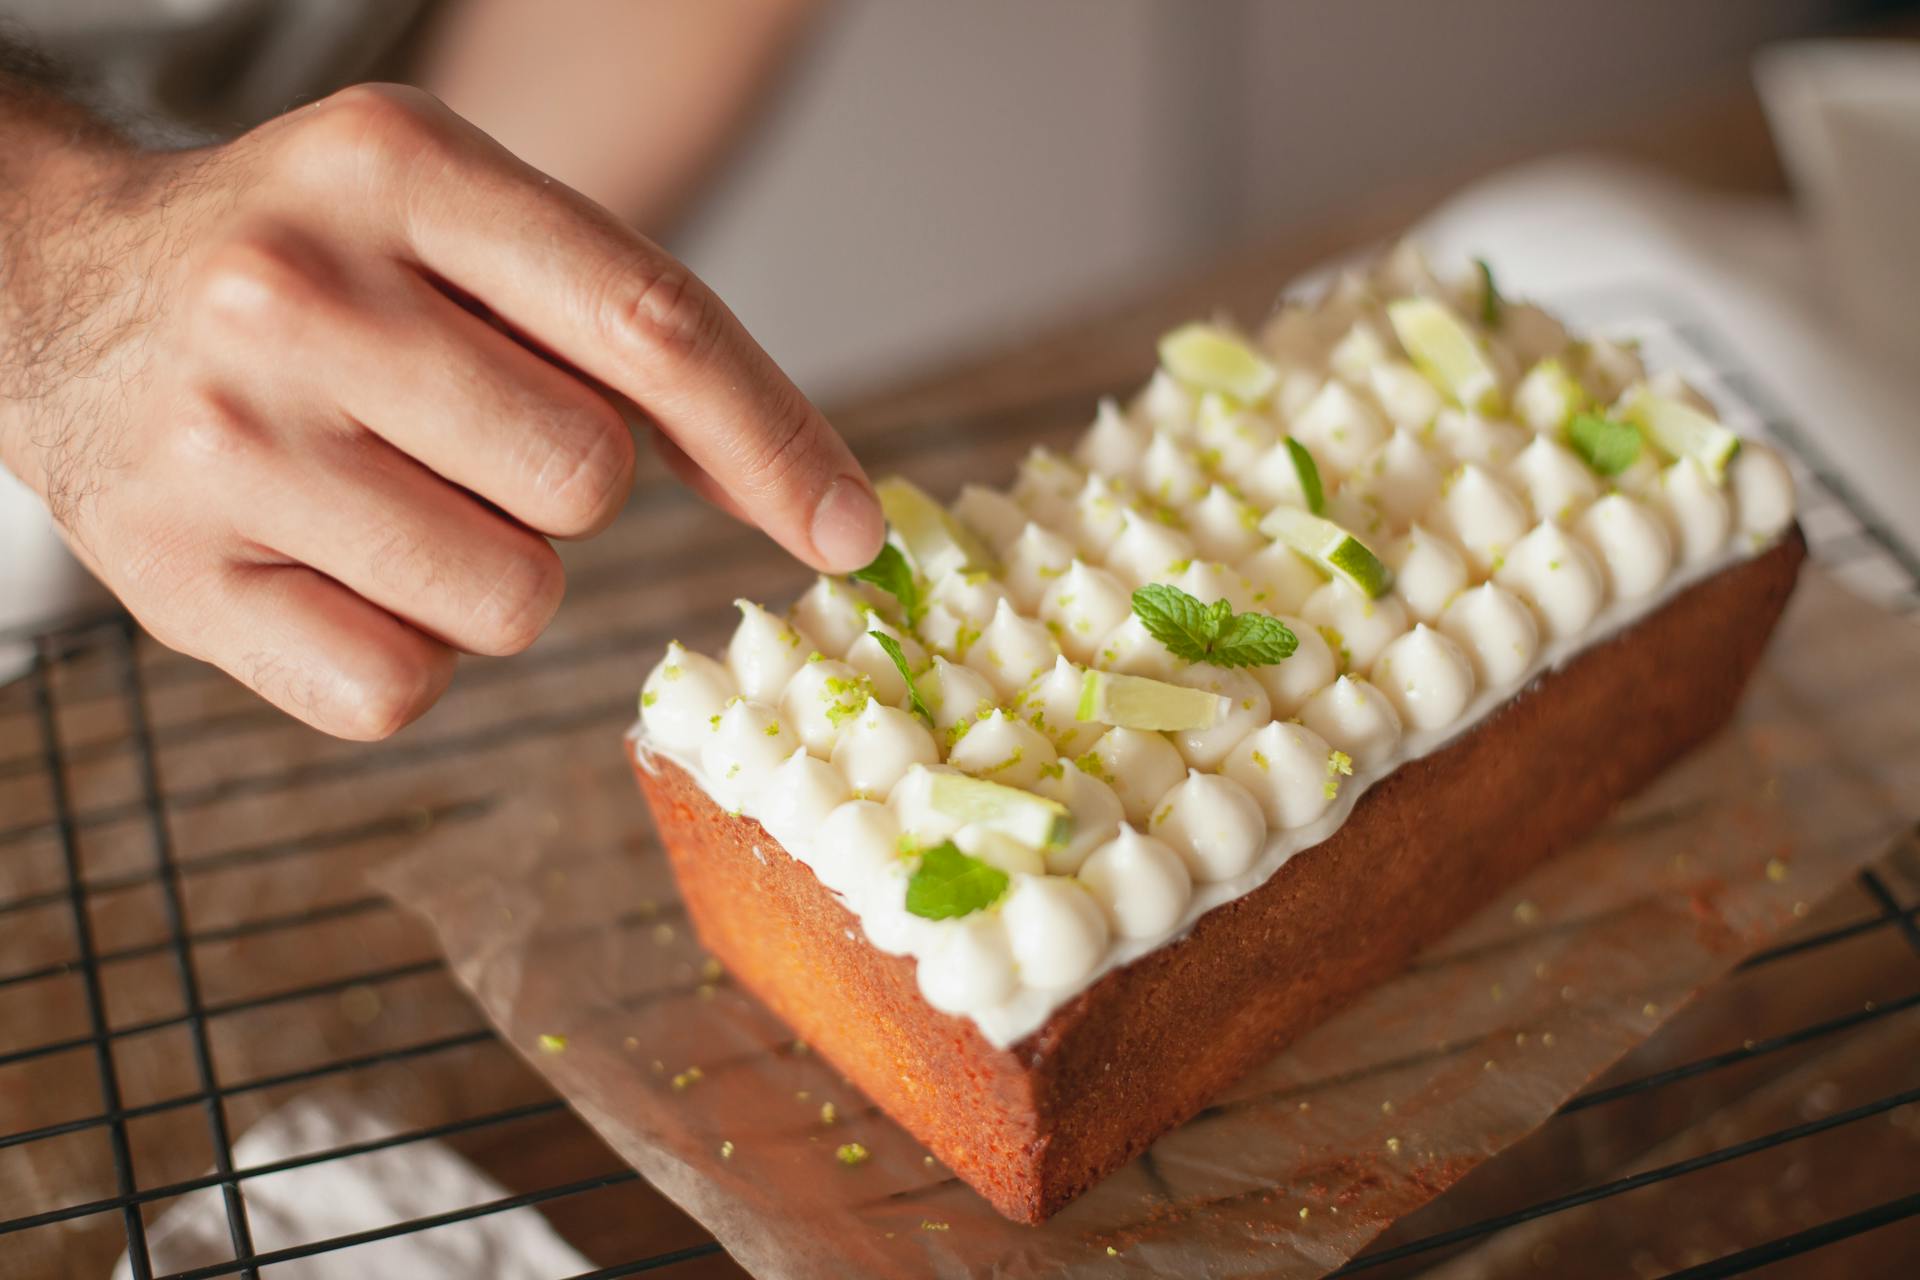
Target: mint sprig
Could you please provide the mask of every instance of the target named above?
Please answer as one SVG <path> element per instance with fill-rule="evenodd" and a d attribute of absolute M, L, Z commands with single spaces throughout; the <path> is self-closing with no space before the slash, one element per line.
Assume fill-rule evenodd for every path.
<path fill-rule="evenodd" d="M 901 646 L 895 638 L 877 630 L 872 630 L 867 634 L 876 640 L 898 671 L 906 685 L 909 709 L 931 727 L 934 723 L 931 711 L 919 692 Z"/>
<path fill-rule="evenodd" d="M 1489 329 L 1497 329 L 1501 324 L 1506 303 L 1497 286 L 1491 266 L 1485 259 L 1477 257 L 1473 260 L 1480 274 L 1482 285 L 1480 319 L 1483 326 Z"/>
<path fill-rule="evenodd" d="M 894 596 L 899 603 L 908 628 L 916 627 L 926 608 L 914 572 L 899 548 L 890 542 L 885 542 L 872 562 L 849 575 L 852 579 L 870 583 Z"/>
<path fill-rule="evenodd" d="M 1190 662 L 1202 662 L 1222 667 L 1249 667 L 1275 664 L 1292 655 L 1299 641 L 1281 620 L 1260 612 L 1235 613 L 1230 602 L 1222 598 L 1207 606 L 1185 591 L 1165 583 L 1149 583 L 1132 593 L 1133 610 L 1150 634 L 1176 656 Z"/>
<path fill-rule="evenodd" d="M 1290 434 L 1283 439 L 1293 463 L 1307 509 L 1311 513 L 1317 515 L 1323 514 L 1325 509 L 1324 488 L 1315 462 L 1309 450 Z"/>
<path fill-rule="evenodd" d="M 1579 413 L 1572 418 L 1568 427 L 1568 441 L 1571 446 L 1594 471 L 1606 476 L 1617 476 L 1638 459 L 1643 443 L 1639 430 L 1633 424 L 1590 413 Z"/>
<path fill-rule="evenodd" d="M 918 917 L 935 920 L 962 917 L 990 906 L 1006 892 L 1010 879 L 1006 872 L 963 852 L 949 840 L 920 850 L 920 863 L 908 882 L 905 898 L 906 911 Z"/>

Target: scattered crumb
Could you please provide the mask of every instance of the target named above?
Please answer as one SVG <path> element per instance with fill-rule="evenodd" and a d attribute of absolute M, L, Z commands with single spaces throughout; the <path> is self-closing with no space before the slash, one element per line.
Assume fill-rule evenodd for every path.
<path fill-rule="evenodd" d="M 703 1077 L 703 1071 L 697 1066 L 691 1066 L 672 1077 L 671 1085 L 676 1090 L 683 1090 L 700 1081 Z"/>
<path fill-rule="evenodd" d="M 1483 1070 L 1492 1071 L 1496 1069 L 1496 1062 L 1492 1059 L 1488 1059 L 1483 1062 Z"/>
<path fill-rule="evenodd" d="M 623 1039 L 623 1048 L 628 1051 L 634 1051 L 638 1049 L 640 1043 L 637 1037 L 633 1036 L 628 1036 Z"/>
<path fill-rule="evenodd" d="M 718 960 L 712 957 L 707 957 L 702 963 L 700 968 L 701 978 L 710 983 L 718 983 L 724 976 L 724 968 Z"/>
<path fill-rule="evenodd" d="M 1653 1002 L 1648 1002 L 1643 1005 L 1642 1011 L 1643 1015 L 1649 1018 L 1653 1018 L 1659 1016 L 1660 1010 L 1658 1005 Z"/>
<path fill-rule="evenodd" d="M 1777 883 L 1785 881 L 1789 874 L 1789 869 L 1786 863 L 1776 857 L 1766 862 L 1765 873 L 1768 880 Z"/>
<path fill-rule="evenodd" d="M 1525 926 L 1530 926 L 1538 923 L 1542 917 L 1541 909 L 1530 900 L 1522 900 L 1513 907 L 1512 915 L 1516 923 Z"/>
<path fill-rule="evenodd" d="M 829 1101 L 822 1104 L 819 1114 L 821 1125 L 831 1126 L 836 1123 L 838 1118 L 837 1108 L 833 1102 Z"/>
<path fill-rule="evenodd" d="M 791 1045 L 791 1052 L 796 1055 L 803 1056 L 807 1055 L 810 1051 L 809 1047 L 803 1040 L 795 1039 Z"/>
<path fill-rule="evenodd" d="M 858 1142 L 850 1142 L 839 1146 L 836 1150 L 835 1154 L 838 1161 L 845 1166 L 852 1167 L 862 1164 L 868 1160 L 870 1155 L 868 1149 Z"/>
<path fill-rule="evenodd" d="M 928 1168 L 932 1168 L 936 1166 L 936 1159 L 931 1155 L 927 1155 L 923 1157 L 923 1165 Z"/>
<path fill-rule="evenodd" d="M 663 922 L 654 926 L 652 933 L 652 938 L 655 944 L 661 946 L 669 946 L 675 939 L 677 933 L 672 924 Z"/>
<path fill-rule="evenodd" d="M 1575 989 L 1570 985 L 1563 985 L 1560 989 L 1560 998 L 1565 1001 L 1572 1001 L 1575 997 Z"/>
<path fill-rule="evenodd" d="M 811 1095 L 809 1090 L 798 1090 L 795 1095 L 796 1100 L 804 1102 L 810 1100 Z"/>
<path fill-rule="evenodd" d="M 1309 1217 L 1310 1211 L 1309 1207 L 1304 1205 L 1298 1210 L 1298 1215 L 1301 1220 L 1305 1220 Z"/>
<path fill-rule="evenodd" d="M 1397 1137 L 1388 1137 L 1386 1140 L 1386 1147 L 1390 1153 L 1397 1154 L 1401 1151 L 1402 1145 L 1401 1140 Z"/>
<path fill-rule="evenodd" d="M 1298 1104 L 1298 1110 L 1303 1112 L 1311 1109 L 1311 1102 L 1306 1100 L 1301 1100 Z"/>
<path fill-rule="evenodd" d="M 696 995 L 703 1000 L 710 1000 L 714 998 L 717 989 L 713 983 L 703 982 L 696 987 Z"/>
<path fill-rule="evenodd" d="M 1792 907 L 1792 914 L 1797 918 L 1803 918 L 1808 914 L 1810 909 L 1808 904 L 1803 901 L 1796 901 Z"/>
<path fill-rule="evenodd" d="M 1555 1044 L 1555 1035 L 1551 1032 L 1543 1032 L 1541 1036 L 1541 1041 L 1544 1046 L 1551 1047 Z"/>
<path fill-rule="evenodd" d="M 719 1154 L 722 1159 L 731 1159 L 735 1149 L 732 1140 L 723 1140 L 719 1148 Z"/>
<path fill-rule="evenodd" d="M 1118 1249 L 1111 1245 L 1107 1245 L 1105 1251 L 1108 1257 L 1120 1257 Z"/>
<path fill-rule="evenodd" d="M 938 1222 L 930 1220 L 923 1220 L 921 1224 L 921 1229 L 925 1231 L 946 1231 L 950 1230 L 950 1223 L 944 1222 Z"/>
<path fill-rule="evenodd" d="M 543 1033 L 538 1036 L 538 1046 L 542 1052 L 553 1054 L 559 1054 L 567 1048 L 568 1040 L 564 1034 Z"/>
<path fill-rule="evenodd" d="M 1380 1110 L 1383 1114 L 1390 1115 L 1395 1114 L 1395 1104 L 1390 1100 L 1382 1102 Z"/>

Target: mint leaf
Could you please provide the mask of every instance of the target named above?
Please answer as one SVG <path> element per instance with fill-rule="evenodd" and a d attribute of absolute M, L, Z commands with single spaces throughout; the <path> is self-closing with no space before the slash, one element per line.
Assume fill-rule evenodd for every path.
<path fill-rule="evenodd" d="M 1222 598 L 1208 607 L 1183 590 L 1168 584 L 1152 583 L 1135 590 L 1132 597 L 1134 611 L 1148 631 L 1176 656 L 1190 662 L 1203 662 L 1222 667 L 1244 667 L 1270 665 L 1287 659 L 1297 648 L 1297 638 L 1281 620 L 1260 612 L 1234 613 L 1230 602 Z"/>
<path fill-rule="evenodd" d="M 1235 615 L 1214 640 L 1208 662 L 1223 667 L 1245 667 L 1275 664 L 1291 656 L 1297 647 L 1297 636 L 1277 618 L 1261 613 L 1249 612 Z"/>
<path fill-rule="evenodd" d="M 933 715 L 919 693 L 903 651 L 897 640 L 883 632 L 875 630 L 867 632 L 887 654 L 905 682 L 910 710 L 931 727 L 933 723 Z"/>
<path fill-rule="evenodd" d="M 1208 609 L 1190 594 L 1168 584 L 1150 583 L 1132 592 L 1133 610 L 1150 634 L 1175 656 L 1191 662 L 1205 661 L 1216 627 Z"/>
<path fill-rule="evenodd" d="M 913 915 L 934 920 L 962 917 L 990 906 L 1004 894 L 1011 880 L 1004 871 L 963 852 L 949 840 L 921 850 L 919 866 L 908 881 L 905 899 L 906 910 Z"/>
<path fill-rule="evenodd" d="M 1642 447 L 1642 438 L 1637 428 L 1632 424 L 1589 413 L 1580 413 L 1573 417 L 1568 428 L 1568 439 L 1571 446 L 1594 471 L 1607 476 L 1617 476 L 1636 460 Z"/>
<path fill-rule="evenodd" d="M 1316 515 L 1323 514 L 1325 507 L 1324 488 L 1315 462 L 1310 452 L 1292 436 L 1288 434 L 1285 438 L 1285 444 L 1292 459 L 1308 511 Z"/>
<path fill-rule="evenodd" d="M 1498 290 L 1490 264 L 1483 258 L 1474 258 L 1474 262 L 1481 276 L 1482 288 L 1480 319 L 1483 326 L 1489 329 L 1498 328 L 1501 324 L 1505 300 Z"/>
<path fill-rule="evenodd" d="M 899 603 L 908 627 L 915 627 L 925 609 L 914 573 L 900 549 L 891 542 L 885 542 L 873 561 L 849 575 L 854 580 L 869 582 L 894 596 Z"/>

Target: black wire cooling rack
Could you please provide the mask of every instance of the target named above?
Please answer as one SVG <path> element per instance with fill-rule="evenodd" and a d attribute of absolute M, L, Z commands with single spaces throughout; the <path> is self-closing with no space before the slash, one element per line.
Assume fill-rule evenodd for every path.
<path fill-rule="evenodd" d="M 0 1104 L 8 1100 L 8 1073 L 56 1059 L 97 1088 L 98 1107 L 0 1134 L 0 1158 L 16 1148 L 82 1138 L 106 1143 L 112 1189 L 0 1220 L 0 1275 L 32 1235 L 117 1224 L 112 1242 L 134 1280 L 154 1277 L 150 1216 L 183 1196 L 217 1195 L 231 1256 L 168 1275 L 167 1280 L 272 1274 L 277 1266 L 421 1232 L 471 1230 L 478 1220 L 538 1207 L 545 1213 L 638 1181 L 625 1167 L 543 1181 L 487 1201 L 264 1251 L 256 1250 L 246 1189 L 258 1179 L 436 1140 L 510 1139 L 518 1126 L 565 1118 L 563 1103 L 540 1092 L 411 1128 L 252 1165 L 235 1162 L 233 1109 L 249 1100 L 465 1054 L 508 1054 L 475 1017 L 429 1038 L 311 1056 L 284 1070 L 236 1075 L 219 1052 L 235 1019 L 315 1001 L 392 991 L 410 981 L 450 982 L 433 956 L 237 996 L 209 998 L 202 973 L 210 948 L 235 946 L 297 974 L 304 930 L 392 910 L 370 893 L 214 923 L 196 921 L 188 891 L 203 878 L 298 858 L 327 858 L 431 825 L 475 822 L 491 805 L 487 796 L 461 796 L 240 847 L 175 849 L 182 815 L 264 786 L 295 786 L 488 747 L 488 728 L 378 755 L 372 764 L 307 762 L 265 782 L 167 785 L 150 708 L 181 668 L 142 663 L 145 644 L 127 619 L 111 615 L 33 637 L 35 660 L 23 686 L 7 691 L 18 752 L 0 760 L 0 783 L 44 789 L 45 809 L 25 823 L 0 815 L 0 857 L 39 839 L 54 853 L 56 875 L 48 886 L 0 902 L 0 937 L 32 913 L 65 915 L 69 952 L 0 976 L 0 1002 L 54 982 L 71 983 L 80 1026 L 53 1034 L 0 1010 Z M 1823 912 L 1798 935 L 1746 960 L 1733 981 L 1759 973 L 1785 990 L 1865 938 L 1893 947 L 1873 961 L 1878 980 L 1903 994 L 1806 1012 L 1785 1029 L 1708 1031 L 1706 1045 L 1682 1044 L 1652 1067 L 1576 1096 L 1541 1133 L 1592 1123 L 1707 1079 L 1739 1078 L 1742 1069 L 1884 1031 L 1920 1016 L 1920 901 L 1912 850 L 1860 875 L 1845 904 Z M 1644 292 L 1573 299 L 1572 311 L 1594 325 L 1622 322 L 1654 348 L 1656 363 L 1678 366 L 1751 415 L 1743 429 L 1773 437 L 1792 457 L 1801 485 L 1802 517 L 1817 559 L 1863 592 L 1902 612 L 1920 613 L 1920 561 L 1876 519 L 1705 326 Z M 1617 1176 L 1541 1197 L 1539 1183 L 1492 1205 L 1480 1174 L 1398 1228 L 1339 1273 L 1407 1274 L 1505 1232 L 1660 1184 L 1664 1196 L 1686 1198 L 1699 1175 L 1739 1162 L 1786 1158 L 1820 1137 L 1920 1110 L 1920 1068 L 1909 1058 L 1904 1082 L 1849 1106 L 1834 1105 Z M 1691 1277 L 1734 1275 L 1811 1254 L 1920 1214 L 1920 1170 L 1911 1161 L 1876 1171 L 1880 1200 L 1659 1273 Z M 669 1220 L 651 1246 L 584 1276 L 605 1278 L 689 1267 L 713 1275 L 721 1246 L 663 1208 Z M 195 1177 L 143 1178 L 140 1126 L 162 1116 L 175 1125 L 197 1112 L 210 1171 Z M 129 1045 L 162 1033 L 171 1035 L 188 1087 L 137 1102 L 127 1095 Z M 131 963 L 163 965 L 177 1000 L 166 1013 L 118 1016 L 108 975 Z M 631 711 L 626 694 L 517 721 L 512 733 L 613 728 Z M 102 943 L 97 923 L 104 897 L 139 892 L 150 931 L 141 941 Z M 142 855 L 93 866 L 86 836 L 110 824 L 138 831 Z M 630 654 L 659 638 L 613 635 L 543 659 L 561 668 L 591 652 Z M 244 708 L 199 721 L 193 732 L 215 739 L 259 713 Z M 93 777 L 110 756 L 120 764 L 102 800 Z M 1018 428 L 1004 413 L 1000 422 L 951 424 L 988 432 Z"/>

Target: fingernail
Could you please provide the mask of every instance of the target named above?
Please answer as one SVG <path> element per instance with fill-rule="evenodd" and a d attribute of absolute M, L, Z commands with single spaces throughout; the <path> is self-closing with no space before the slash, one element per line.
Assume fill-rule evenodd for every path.
<path fill-rule="evenodd" d="M 810 537 L 817 555 L 832 571 L 847 572 L 867 565 L 878 552 L 884 536 L 884 521 L 876 499 L 864 484 L 851 477 L 842 477 L 835 480 L 815 508 L 810 529 Z"/>

